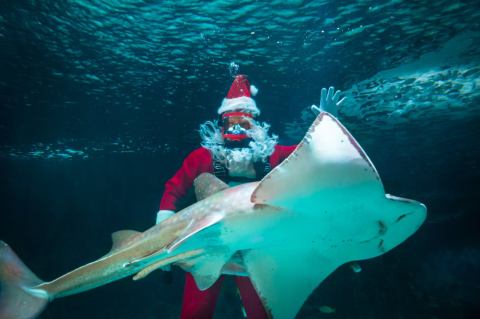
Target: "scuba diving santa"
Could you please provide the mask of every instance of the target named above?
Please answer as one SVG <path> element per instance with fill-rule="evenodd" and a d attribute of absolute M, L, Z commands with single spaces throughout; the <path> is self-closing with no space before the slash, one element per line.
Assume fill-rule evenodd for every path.
<path fill-rule="evenodd" d="M 201 125 L 200 132 L 202 140 L 201 145 L 210 151 L 212 155 L 214 174 L 218 177 L 231 185 L 260 179 L 270 171 L 271 167 L 269 157 L 274 153 L 278 137 L 274 135 L 268 135 L 270 125 L 264 122 L 258 122 L 257 117 L 261 114 L 253 97 L 258 91 L 255 86 L 250 85 L 246 75 L 237 75 L 234 80 L 227 94 L 218 110 L 219 117 L 218 121 L 208 121 Z"/>

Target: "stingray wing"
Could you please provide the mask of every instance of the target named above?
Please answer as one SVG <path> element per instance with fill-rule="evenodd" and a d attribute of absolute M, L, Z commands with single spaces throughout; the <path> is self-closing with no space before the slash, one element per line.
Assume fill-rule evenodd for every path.
<path fill-rule="evenodd" d="M 255 250 L 249 251 L 244 254 L 244 263 L 250 278 L 262 301 L 266 309 L 270 316 L 276 319 L 293 319 L 301 307 L 313 290 L 331 273 L 339 266 L 339 264 L 311 250 L 284 248 L 276 248 L 267 250 Z"/>
<path fill-rule="evenodd" d="M 338 120 L 328 113 L 320 113 L 295 151 L 282 163 L 265 176 L 251 196 L 252 202 L 266 204 L 305 211 L 313 211 L 326 199 L 332 199 L 339 196 L 338 190 L 342 189 L 343 196 L 345 188 L 350 188 L 358 192 L 367 192 L 370 197 L 374 194 L 379 197 L 383 197 L 384 193 L 383 187 L 378 174 L 372 163 L 360 146 Z"/>
<path fill-rule="evenodd" d="M 245 266 L 250 277 L 265 306 L 274 318 L 293 318 L 313 290 L 332 272 L 340 265 L 349 261 L 375 257 L 393 248 L 414 233 L 424 221 L 426 214 L 425 206 L 415 201 L 386 195 L 376 169 L 360 146 L 338 120 L 328 113 L 321 113 L 310 128 L 304 139 L 287 159 L 268 174 L 259 184 L 252 194 L 252 202 L 276 207 L 279 212 L 274 224 L 263 236 L 271 245 L 244 253 Z"/>

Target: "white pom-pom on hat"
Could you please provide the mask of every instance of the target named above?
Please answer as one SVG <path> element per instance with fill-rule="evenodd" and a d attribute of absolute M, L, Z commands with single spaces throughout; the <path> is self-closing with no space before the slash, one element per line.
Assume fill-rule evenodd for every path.
<path fill-rule="evenodd" d="M 239 110 L 250 113 L 256 116 L 260 114 L 260 111 L 255 102 L 251 96 L 253 96 L 258 93 L 258 89 L 254 85 L 250 85 L 246 75 L 237 75 L 234 80 L 226 96 L 223 100 L 221 105 L 217 112 L 219 114 L 226 112 L 238 111 Z"/>
<path fill-rule="evenodd" d="M 258 88 L 256 86 L 252 85 L 250 85 L 250 92 L 252 96 L 256 96 L 258 92 Z"/>

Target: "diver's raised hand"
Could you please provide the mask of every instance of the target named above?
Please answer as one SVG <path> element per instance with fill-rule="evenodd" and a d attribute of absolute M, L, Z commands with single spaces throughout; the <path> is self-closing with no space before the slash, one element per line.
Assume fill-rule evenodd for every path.
<path fill-rule="evenodd" d="M 338 109 L 341 104 L 345 99 L 345 96 L 340 100 L 340 95 L 341 91 L 339 90 L 335 91 L 333 86 L 328 89 L 322 87 L 320 101 L 320 106 L 312 105 L 311 109 L 316 115 L 322 112 L 328 112 L 338 118 Z"/>

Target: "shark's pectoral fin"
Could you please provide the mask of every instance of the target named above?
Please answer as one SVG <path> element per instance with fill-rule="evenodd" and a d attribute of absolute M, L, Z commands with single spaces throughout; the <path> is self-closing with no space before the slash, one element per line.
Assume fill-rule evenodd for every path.
<path fill-rule="evenodd" d="M 133 280 L 137 280 L 142 279 L 149 275 L 152 272 L 162 267 L 176 262 L 190 259 L 203 253 L 205 251 L 202 249 L 195 249 L 197 250 L 192 250 L 172 256 L 165 258 L 151 264 L 144 268 L 133 277 Z M 142 260 L 136 261 L 141 262 Z"/>
<path fill-rule="evenodd" d="M 274 319 L 293 319 L 308 297 L 321 282 L 341 264 L 335 260 L 326 258 L 317 253 L 312 249 L 285 249 L 277 248 L 270 250 L 252 250 L 244 254 L 244 263 L 250 278 L 262 301 L 266 309 Z"/>
<path fill-rule="evenodd" d="M 218 178 L 212 174 L 208 173 L 201 173 L 194 181 L 194 188 L 197 201 L 199 201 L 214 194 L 223 190 L 229 188 L 229 186 Z"/>
<path fill-rule="evenodd" d="M 195 216 L 189 223 L 178 237 L 165 247 L 169 254 L 174 250 L 187 239 L 206 228 L 207 228 L 215 224 L 224 218 L 224 211 L 220 211 L 205 215 Z"/>
<path fill-rule="evenodd" d="M 193 260 L 193 266 L 190 270 L 194 278 L 198 288 L 203 291 L 209 288 L 214 284 L 221 274 L 223 268 L 225 264 L 231 257 L 232 253 L 223 251 L 218 251 L 216 252 L 209 252 L 208 255 L 202 255 L 198 257 Z"/>
<path fill-rule="evenodd" d="M 112 247 L 108 254 L 107 255 L 117 251 L 123 247 L 124 247 L 134 240 L 138 235 L 139 235 L 143 233 L 137 231 L 131 230 L 121 230 L 115 232 L 111 234 L 112 240 Z"/>
<path fill-rule="evenodd" d="M 228 261 L 223 267 L 221 272 L 223 273 L 221 274 L 240 276 L 248 276 L 248 274 L 245 267 L 243 259 L 243 251 L 237 251 Z"/>

